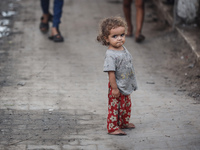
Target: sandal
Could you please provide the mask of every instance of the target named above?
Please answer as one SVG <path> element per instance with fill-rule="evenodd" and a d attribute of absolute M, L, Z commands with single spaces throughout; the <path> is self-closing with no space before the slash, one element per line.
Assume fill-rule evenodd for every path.
<path fill-rule="evenodd" d="M 47 23 L 43 23 L 42 20 L 44 19 L 42 15 L 41 20 L 39 27 L 41 32 L 43 33 L 47 33 L 49 29 L 49 24 L 50 20 L 52 23 L 53 18 L 53 15 L 51 14 L 49 14 L 48 21 Z"/>
<path fill-rule="evenodd" d="M 135 38 L 135 41 L 138 43 L 140 43 L 144 41 L 145 39 L 145 35 L 144 37 L 141 33 L 139 36 Z"/>
<path fill-rule="evenodd" d="M 49 25 L 50 24 L 46 23 L 41 22 L 39 27 L 41 32 L 43 33 L 47 33 L 49 29 Z"/>
<path fill-rule="evenodd" d="M 59 34 L 49 36 L 49 39 L 54 41 L 55 42 L 63 42 L 64 40 L 64 39 L 61 34 L 59 28 L 56 28 L 58 33 Z"/>
<path fill-rule="evenodd" d="M 62 36 L 58 33 L 58 34 L 50 36 L 49 39 L 54 41 L 55 42 L 63 42 L 64 40 Z"/>
<path fill-rule="evenodd" d="M 53 20 L 53 15 L 50 13 L 49 12 L 48 22 L 52 22 Z M 43 20 L 44 19 L 42 15 L 41 20 Z"/>
<path fill-rule="evenodd" d="M 50 36 L 49 35 L 49 39 L 54 41 L 55 42 L 63 42 L 64 40 L 64 39 L 61 34 L 59 30 L 58 29 L 58 34 Z"/>

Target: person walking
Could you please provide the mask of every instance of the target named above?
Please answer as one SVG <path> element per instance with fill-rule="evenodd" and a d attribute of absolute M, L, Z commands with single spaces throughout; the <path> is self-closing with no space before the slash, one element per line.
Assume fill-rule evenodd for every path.
<path fill-rule="evenodd" d="M 105 19 L 100 23 L 100 27 L 99 34 L 97 37 L 97 41 L 101 42 L 102 45 L 108 46 L 108 50 L 106 52 L 103 71 L 108 73 L 109 78 L 108 89 L 109 87 L 108 100 L 108 109 L 107 126 L 108 134 L 115 135 L 126 135 L 126 133 L 120 129 L 130 129 L 135 128 L 134 124 L 129 122 L 131 114 L 131 98 L 130 94 L 137 89 L 137 87 L 134 68 L 133 69 L 132 57 L 131 55 L 124 45 L 125 41 L 125 36 L 127 28 L 126 22 L 120 17 L 111 17 Z"/>
<path fill-rule="evenodd" d="M 64 40 L 59 29 L 59 25 L 61 22 L 62 11 L 64 0 L 54 0 L 53 13 L 54 11 L 53 15 L 49 12 L 49 8 L 50 0 L 40 0 L 41 4 L 41 6 L 43 13 L 39 27 L 41 32 L 43 33 L 47 33 L 49 29 L 49 22 L 53 22 L 51 30 L 51 36 L 50 34 L 49 39 L 55 42 L 63 42 Z"/>
<path fill-rule="evenodd" d="M 136 14 L 136 23 L 135 40 L 138 44 L 139 43 L 143 42 L 145 40 L 145 36 L 142 34 L 142 30 L 144 18 L 145 10 L 145 0 L 135 0 Z M 133 37 L 133 28 L 131 16 L 131 8 L 132 0 L 123 0 L 123 9 L 125 18 L 127 22 L 128 28 L 127 36 L 131 37 L 132 35 Z"/>

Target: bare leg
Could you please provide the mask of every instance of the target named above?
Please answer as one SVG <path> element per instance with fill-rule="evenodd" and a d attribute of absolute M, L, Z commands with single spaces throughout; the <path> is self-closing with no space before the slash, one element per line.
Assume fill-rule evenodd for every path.
<path fill-rule="evenodd" d="M 49 22 L 48 21 L 49 14 L 43 14 L 43 18 L 42 22 L 45 23 Z"/>
<path fill-rule="evenodd" d="M 136 12 L 136 29 L 135 36 L 136 38 L 139 37 L 140 33 L 141 35 L 143 25 L 144 15 L 145 12 L 144 7 L 144 0 L 135 0 Z"/>
<path fill-rule="evenodd" d="M 52 35 L 57 35 L 58 33 L 57 29 L 55 28 L 57 27 L 52 27 L 51 30 L 51 35 L 54 36 Z"/>
<path fill-rule="evenodd" d="M 131 18 L 131 8 L 132 0 L 123 0 L 123 9 L 126 21 L 127 21 L 128 31 L 127 32 L 127 36 L 132 36 L 133 32 L 133 28 Z"/>

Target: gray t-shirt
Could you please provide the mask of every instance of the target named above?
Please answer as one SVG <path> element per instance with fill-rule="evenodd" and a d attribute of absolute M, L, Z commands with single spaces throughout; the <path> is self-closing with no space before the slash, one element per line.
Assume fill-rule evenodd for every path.
<path fill-rule="evenodd" d="M 104 72 L 115 71 L 116 82 L 118 87 L 118 88 L 123 95 L 128 95 L 132 93 L 133 91 L 137 89 L 137 85 L 136 81 L 134 68 L 133 66 L 132 57 L 128 50 L 123 46 L 124 48 L 124 50 L 120 51 L 107 49 L 104 64 L 104 68 L 103 70 Z"/>

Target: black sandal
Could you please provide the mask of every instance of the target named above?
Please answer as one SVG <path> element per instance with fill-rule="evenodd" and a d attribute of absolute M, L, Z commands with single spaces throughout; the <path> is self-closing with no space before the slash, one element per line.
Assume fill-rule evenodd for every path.
<path fill-rule="evenodd" d="M 55 42 L 63 42 L 64 40 L 64 38 L 60 35 L 62 34 L 57 33 L 59 34 L 54 35 L 49 37 L 49 39 L 54 41 Z"/>
<path fill-rule="evenodd" d="M 47 33 L 49 29 L 49 25 L 50 24 L 46 23 L 41 22 L 39 27 L 41 32 L 43 33 Z"/>
<path fill-rule="evenodd" d="M 138 43 L 140 43 L 144 41 L 145 39 L 145 35 L 144 37 L 141 33 L 139 36 L 135 38 L 135 41 Z"/>
<path fill-rule="evenodd" d="M 42 20 L 44 19 L 42 15 L 41 20 L 39 27 L 41 32 L 43 33 L 47 33 L 49 29 L 49 24 L 50 20 L 52 23 L 53 18 L 53 15 L 51 14 L 49 14 L 48 21 L 47 23 L 43 23 Z"/>
<path fill-rule="evenodd" d="M 48 22 L 52 22 L 53 20 L 53 15 L 50 13 L 49 12 Z M 42 15 L 41 20 L 43 20 L 44 19 Z"/>
<path fill-rule="evenodd" d="M 63 42 L 64 40 L 64 39 L 61 34 L 59 28 L 56 28 L 58 32 L 58 34 L 49 36 L 49 39 L 54 41 L 55 42 Z"/>

